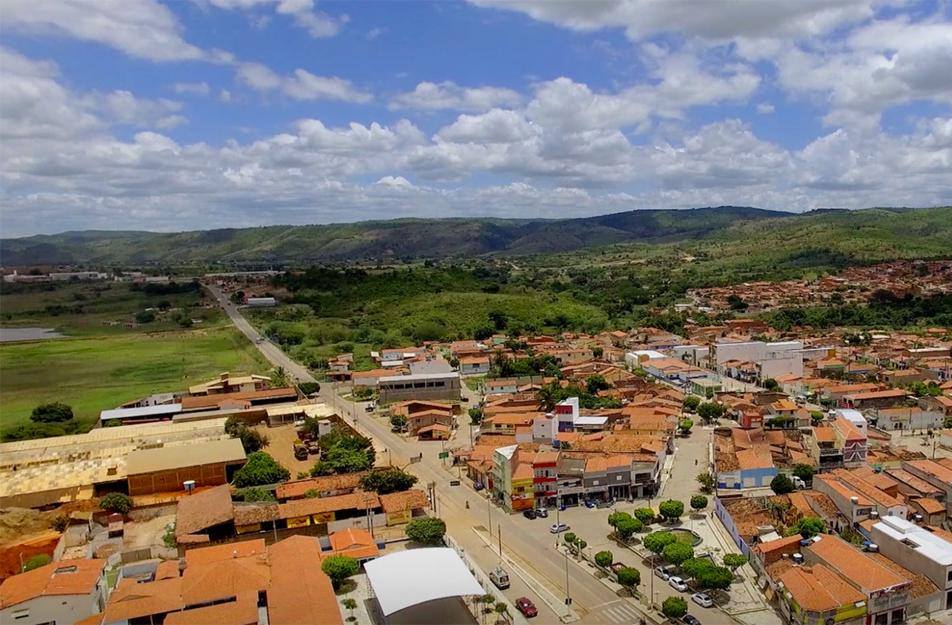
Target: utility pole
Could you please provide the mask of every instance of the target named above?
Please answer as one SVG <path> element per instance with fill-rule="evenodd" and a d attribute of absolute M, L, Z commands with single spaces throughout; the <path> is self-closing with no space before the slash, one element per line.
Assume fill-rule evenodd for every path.
<path fill-rule="evenodd" d="M 488 530 L 491 536 L 492 527 L 491 506 L 492 505 L 491 501 L 492 495 L 487 488 L 487 502 L 488 524 Z"/>
<path fill-rule="evenodd" d="M 500 564 L 502 563 L 502 551 L 501 528 L 501 524 L 497 524 L 498 547 L 499 552 Z"/>
<path fill-rule="evenodd" d="M 567 547 L 564 553 L 565 561 L 566 585 L 566 594 L 565 605 L 569 606 L 573 603 L 570 595 L 569 578 L 569 566 L 568 551 Z"/>

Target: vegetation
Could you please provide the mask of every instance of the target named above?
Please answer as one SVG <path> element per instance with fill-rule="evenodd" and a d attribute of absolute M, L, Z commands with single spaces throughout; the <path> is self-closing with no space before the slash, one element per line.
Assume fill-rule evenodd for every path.
<path fill-rule="evenodd" d="M 662 612 L 667 618 L 674 619 L 679 619 L 687 613 L 687 603 L 682 597 L 672 596 L 664 599 L 662 603 Z"/>
<path fill-rule="evenodd" d="M 357 607 L 357 601 L 352 598 L 346 598 L 341 601 L 342 606 L 350 612 L 350 616 L 346 617 L 349 622 L 353 622 L 357 620 L 355 616 L 354 617 L 353 612 Z"/>
<path fill-rule="evenodd" d="M 618 583 L 629 591 L 629 593 L 633 594 L 635 588 L 641 581 L 639 570 L 631 567 L 625 567 L 619 569 L 616 574 Z"/>
<path fill-rule="evenodd" d="M 679 565 L 685 561 L 694 557 L 694 550 L 692 546 L 681 542 L 674 542 L 665 546 L 662 553 L 663 559 L 670 564 Z"/>
<path fill-rule="evenodd" d="M 321 450 L 321 459 L 315 463 L 310 472 L 312 476 L 349 473 L 364 471 L 372 467 L 375 461 L 375 453 L 371 440 L 363 436 L 345 433 L 339 429 L 334 429 L 328 434 L 321 438 L 318 443 Z"/>
<path fill-rule="evenodd" d="M 613 554 L 609 551 L 606 550 L 597 552 L 594 556 L 595 563 L 599 566 L 605 568 L 609 567 L 613 562 Z"/>
<path fill-rule="evenodd" d="M 653 510 L 647 507 L 638 508 L 633 511 L 633 516 L 644 524 L 647 525 L 653 522 L 655 518 L 655 514 Z"/>
<path fill-rule="evenodd" d="M 129 496 L 122 493 L 109 493 L 100 500 L 99 505 L 104 510 L 121 514 L 126 514 L 133 508 L 133 501 Z"/>
<path fill-rule="evenodd" d="M 785 535 L 791 535 L 800 534 L 803 538 L 807 539 L 826 532 L 827 527 L 824 521 L 818 517 L 802 517 L 797 523 L 786 530 Z"/>
<path fill-rule="evenodd" d="M 277 500 L 273 492 L 264 488 L 256 487 L 248 487 L 246 488 L 238 489 L 235 494 L 235 498 L 241 501 L 248 502 L 276 502 Z"/>
<path fill-rule="evenodd" d="M 362 489 L 380 494 L 386 494 L 408 490 L 418 481 L 417 477 L 398 468 L 377 469 L 372 471 L 361 478 L 360 484 Z"/>
<path fill-rule="evenodd" d="M 742 554 L 728 553 L 723 556 L 724 566 L 733 571 L 747 563 L 748 558 Z"/>
<path fill-rule="evenodd" d="M 697 413 L 706 423 L 710 423 L 715 420 L 721 418 L 726 413 L 726 408 L 721 404 L 714 402 L 704 402 L 699 405 L 697 409 Z"/>
<path fill-rule="evenodd" d="M 30 420 L 39 423 L 57 423 L 71 420 L 73 417 L 73 411 L 70 406 L 60 402 L 42 404 L 34 408 L 30 416 Z"/>
<path fill-rule="evenodd" d="M 359 566 L 357 560 L 345 555 L 332 555 L 324 558 L 321 562 L 321 569 L 331 580 L 335 588 L 339 588 L 343 581 L 359 572 Z"/>
<path fill-rule="evenodd" d="M 246 423 L 235 416 L 231 416 L 226 420 L 225 427 L 225 431 L 230 437 L 240 439 L 246 455 L 260 450 L 269 444 L 268 437 L 248 427 Z"/>
<path fill-rule="evenodd" d="M 408 538 L 417 543 L 425 545 L 441 545 L 446 531 L 446 526 L 444 520 L 434 517 L 424 517 L 411 520 L 407 525 L 405 531 Z"/>
<path fill-rule="evenodd" d="M 683 408 L 688 411 L 692 412 L 696 410 L 701 402 L 701 398 L 695 395 L 689 395 L 684 398 L 683 404 Z"/>
<path fill-rule="evenodd" d="M 648 550 L 657 555 L 661 555 L 666 547 L 671 544 L 676 542 L 676 538 L 671 532 L 665 531 L 656 531 L 646 535 L 642 541 L 643 544 Z"/>
<path fill-rule="evenodd" d="M 778 473 L 771 481 L 770 488 L 778 495 L 786 494 L 794 491 L 795 487 L 791 479 L 782 473 Z"/>
<path fill-rule="evenodd" d="M 285 481 L 290 477 L 290 472 L 265 452 L 257 451 L 248 456 L 246 464 L 234 474 L 233 484 L 238 488 L 267 485 Z"/>
<path fill-rule="evenodd" d="M 710 471 L 699 473 L 696 477 L 696 479 L 700 485 L 702 492 L 707 493 L 711 493 L 714 491 L 716 484 L 716 479 Z"/>
<path fill-rule="evenodd" d="M 47 554 L 37 554 L 26 560 L 26 561 L 22 566 L 22 572 L 30 571 L 47 565 L 52 562 L 51 556 Z"/>
<path fill-rule="evenodd" d="M 698 511 L 702 510 L 706 508 L 708 504 L 708 498 L 703 495 L 693 495 L 690 500 L 690 505 L 693 510 Z"/>
<path fill-rule="evenodd" d="M 681 565 L 682 572 L 694 579 L 698 586 L 705 589 L 728 589 L 734 577 L 732 570 L 726 567 L 717 566 L 708 558 L 693 558 L 683 562 Z"/>
<path fill-rule="evenodd" d="M 805 464 L 796 464 L 792 470 L 793 475 L 799 478 L 808 484 L 812 481 L 815 471 L 812 466 Z"/>
<path fill-rule="evenodd" d="M 392 414 L 389 419 L 391 427 L 399 430 L 403 430 L 407 425 L 408 422 L 406 417 L 402 415 L 396 414 Z"/>
<path fill-rule="evenodd" d="M 683 502 L 675 500 L 668 500 L 663 502 L 659 506 L 659 513 L 666 521 L 674 521 L 684 514 L 684 506 Z"/>

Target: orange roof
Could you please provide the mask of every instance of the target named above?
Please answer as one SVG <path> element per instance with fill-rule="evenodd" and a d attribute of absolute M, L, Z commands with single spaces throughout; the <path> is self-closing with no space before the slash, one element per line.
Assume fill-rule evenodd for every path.
<path fill-rule="evenodd" d="M 817 564 L 812 566 L 792 567 L 780 575 L 780 580 L 793 599 L 802 609 L 813 612 L 831 612 L 843 606 L 857 603 L 866 599 L 864 595 L 850 585 L 844 579 L 822 564 Z"/>
<path fill-rule="evenodd" d="M 354 493 L 329 497 L 296 499 L 278 505 L 280 517 L 286 519 L 351 509 L 362 510 L 380 507 L 380 500 L 376 494 L 356 490 Z"/>
<path fill-rule="evenodd" d="M 760 543 L 755 546 L 753 550 L 763 553 L 770 553 L 777 550 L 782 549 L 798 542 L 804 538 L 799 534 L 795 534 L 793 535 L 764 543 Z"/>
<path fill-rule="evenodd" d="M 310 490 L 315 490 L 319 492 L 351 490 L 358 488 L 362 478 L 367 472 L 360 472 L 335 475 L 322 476 L 279 484 L 276 489 L 276 497 L 281 500 L 302 497 Z"/>
<path fill-rule="evenodd" d="M 283 387 L 266 390 L 229 393 L 222 393 L 207 395 L 188 396 L 181 399 L 182 409 L 185 410 L 214 407 L 224 402 L 243 401 L 252 402 L 256 400 L 271 399 L 286 397 L 298 397 L 295 389 L 291 387 Z"/>
<path fill-rule="evenodd" d="M 271 561 L 281 565 L 272 567 L 271 585 L 268 590 L 268 625 L 343 625 L 338 601 L 329 578 L 322 572 L 318 563 L 321 557 L 319 543 L 312 537 L 297 535 L 273 544 L 268 550 Z"/>
<path fill-rule="evenodd" d="M 839 431 L 846 441 L 866 440 L 868 438 L 860 432 L 851 422 L 839 416 L 833 421 L 833 427 Z"/>
<path fill-rule="evenodd" d="M 837 536 L 832 534 L 821 536 L 807 548 L 832 568 L 867 592 L 871 592 L 908 584 L 910 580 L 901 577 L 877 563 L 861 551 Z"/>
<path fill-rule="evenodd" d="M 358 559 L 374 558 L 379 556 L 379 549 L 373 537 L 367 530 L 352 527 L 329 534 L 329 541 L 334 554 L 345 555 Z"/>
<path fill-rule="evenodd" d="M 903 463 L 925 473 L 932 475 L 947 484 L 952 484 L 952 470 L 945 466 L 934 461 L 928 460 L 914 460 Z"/>
<path fill-rule="evenodd" d="M 425 508 L 429 506 L 429 502 L 424 492 L 417 489 L 412 489 L 405 491 L 386 494 L 380 496 L 380 504 L 385 513 L 402 512 Z"/>
<path fill-rule="evenodd" d="M 535 417 L 539 416 L 539 413 L 531 412 L 530 413 L 523 412 L 519 413 L 512 413 L 498 414 L 484 420 L 483 423 L 490 423 L 498 425 L 518 425 L 531 424 Z"/>
<path fill-rule="evenodd" d="M 264 538 L 192 549 L 187 552 L 187 559 L 188 566 L 208 564 L 236 558 L 243 558 L 262 554 L 266 551 Z"/>
<path fill-rule="evenodd" d="M 177 504 L 175 530 L 176 537 L 200 532 L 208 528 L 233 520 L 233 508 L 229 485 L 221 485 L 211 488 L 201 490 L 180 498 Z"/>
<path fill-rule="evenodd" d="M 164 625 L 258 625 L 257 595 L 251 592 L 242 592 L 236 596 L 236 600 L 208 606 L 173 612 L 167 615 L 164 621 Z"/>
<path fill-rule="evenodd" d="M 945 512 L 946 509 L 946 505 L 932 498 L 920 498 L 913 500 L 914 504 L 918 505 L 923 511 L 930 515 Z"/>
<path fill-rule="evenodd" d="M 865 392 L 858 393 L 847 395 L 846 398 L 851 401 L 873 399 L 899 398 L 908 395 L 908 391 L 901 389 L 888 389 L 888 390 Z"/>
<path fill-rule="evenodd" d="M 177 577 L 142 584 L 138 584 L 135 580 L 128 578 L 121 580 L 119 584 L 110 597 L 104 611 L 104 621 L 109 622 L 130 620 L 139 617 L 172 612 L 182 609 L 181 588 L 182 578 Z"/>
<path fill-rule="evenodd" d="M 5 579 L 0 587 L 0 607 L 5 608 L 42 596 L 85 595 L 92 593 L 99 581 L 106 561 L 99 559 L 81 560 L 80 559 L 54 562 L 27 572 L 18 574 Z"/>
<path fill-rule="evenodd" d="M 738 465 L 741 470 L 748 470 L 764 468 L 771 468 L 775 466 L 769 451 L 759 448 L 736 451 Z"/>

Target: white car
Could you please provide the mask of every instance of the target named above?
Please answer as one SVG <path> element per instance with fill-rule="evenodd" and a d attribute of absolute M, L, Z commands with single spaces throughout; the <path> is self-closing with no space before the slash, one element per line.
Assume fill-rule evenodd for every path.
<path fill-rule="evenodd" d="M 676 590 L 680 592 L 686 592 L 689 588 L 683 579 L 677 576 L 673 576 L 668 579 L 669 585 Z"/>
<path fill-rule="evenodd" d="M 712 598 L 708 594 L 704 593 L 694 593 L 691 597 L 692 601 L 704 608 L 711 608 L 714 604 Z"/>
<path fill-rule="evenodd" d="M 670 579 L 671 575 L 671 571 L 667 567 L 663 566 L 657 566 L 654 570 L 655 575 L 662 579 L 666 581 Z"/>
<path fill-rule="evenodd" d="M 557 534 L 565 531 L 569 529 L 569 526 L 563 523 L 559 523 L 557 524 L 552 524 L 550 528 L 550 533 Z"/>

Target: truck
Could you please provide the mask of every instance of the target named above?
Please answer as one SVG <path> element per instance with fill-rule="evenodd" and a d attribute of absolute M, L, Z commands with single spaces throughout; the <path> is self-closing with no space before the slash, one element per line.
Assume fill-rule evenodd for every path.
<path fill-rule="evenodd" d="M 508 574 L 500 567 L 497 567 L 489 573 L 489 578 L 496 587 L 500 589 L 506 589 L 510 587 L 510 582 Z"/>

